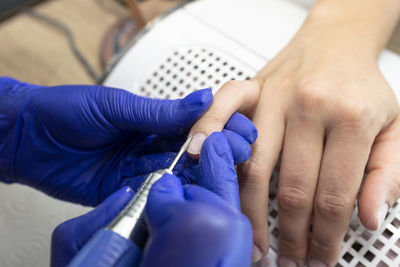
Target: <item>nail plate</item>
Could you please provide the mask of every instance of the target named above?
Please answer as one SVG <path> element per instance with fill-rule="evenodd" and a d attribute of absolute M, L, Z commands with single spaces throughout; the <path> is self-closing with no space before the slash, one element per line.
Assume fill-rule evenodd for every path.
<path fill-rule="evenodd" d="M 327 265 L 321 261 L 314 259 L 310 259 L 308 262 L 308 266 L 311 267 L 327 267 Z"/>
<path fill-rule="evenodd" d="M 255 245 L 253 245 L 252 260 L 253 262 L 257 262 L 261 260 L 262 256 L 261 250 Z"/>
<path fill-rule="evenodd" d="M 203 133 L 195 133 L 193 136 L 192 140 L 187 150 L 188 153 L 192 155 L 199 155 L 203 144 L 205 139 L 206 139 L 206 135 Z"/>
<path fill-rule="evenodd" d="M 289 259 L 289 258 L 282 256 L 281 256 L 278 261 L 278 266 L 281 267 L 295 267 L 297 266 L 295 262 L 294 261 Z"/>

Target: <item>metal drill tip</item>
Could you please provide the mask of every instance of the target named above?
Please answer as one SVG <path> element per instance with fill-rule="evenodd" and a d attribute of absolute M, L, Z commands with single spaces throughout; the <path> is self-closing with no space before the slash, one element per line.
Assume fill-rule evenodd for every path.
<path fill-rule="evenodd" d="M 168 171 L 172 172 L 172 171 L 181 157 L 187 149 L 192 139 L 192 136 L 189 136 L 185 143 L 182 146 L 174 160 L 168 169 Z"/>

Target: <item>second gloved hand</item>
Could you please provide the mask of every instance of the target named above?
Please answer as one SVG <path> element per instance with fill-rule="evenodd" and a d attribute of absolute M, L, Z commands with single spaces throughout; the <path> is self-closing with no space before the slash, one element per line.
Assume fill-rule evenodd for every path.
<path fill-rule="evenodd" d="M 220 133 L 214 133 L 204 143 L 200 160 L 200 170 L 198 178 L 207 189 L 192 185 L 183 186 L 174 175 L 166 175 L 154 185 L 150 192 L 146 210 L 150 229 L 150 239 L 146 247 L 141 265 L 143 267 L 163 266 L 168 267 L 183 267 L 187 266 L 198 267 L 236 267 L 249 266 L 251 257 L 252 241 L 251 225 L 248 220 L 236 207 L 239 197 L 237 189 L 237 178 L 234 168 L 234 160 L 230 145 L 225 135 Z M 127 188 L 123 188 L 111 196 L 95 209 L 87 214 L 68 221 L 58 226 L 53 233 L 51 267 L 67 265 L 93 235 L 97 231 L 108 224 L 133 196 L 133 192 Z"/>

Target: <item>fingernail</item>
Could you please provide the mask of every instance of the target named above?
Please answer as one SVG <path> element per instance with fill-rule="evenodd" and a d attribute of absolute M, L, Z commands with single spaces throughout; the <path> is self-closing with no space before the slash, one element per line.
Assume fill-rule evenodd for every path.
<path fill-rule="evenodd" d="M 324 263 L 318 260 L 314 259 L 310 259 L 308 262 L 308 266 L 311 267 L 326 267 L 328 266 Z"/>
<path fill-rule="evenodd" d="M 187 150 L 188 153 L 192 155 L 199 155 L 203 144 L 205 139 L 206 139 L 206 135 L 203 133 L 195 133 L 193 136 L 192 140 Z"/>
<path fill-rule="evenodd" d="M 283 256 L 279 258 L 278 262 L 278 266 L 281 267 L 295 267 L 297 266 L 295 262 L 291 260 L 286 257 Z"/>
<path fill-rule="evenodd" d="M 389 204 L 385 203 L 379 208 L 377 215 L 378 224 L 378 228 L 377 229 L 381 228 L 382 224 L 383 225 L 386 215 L 388 211 L 388 205 Z"/>
<path fill-rule="evenodd" d="M 255 245 L 253 245 L 252 257 L 252 261 L 255 262 L 257 262 L 261 260 L 262 256 L 261 250 Z"/>

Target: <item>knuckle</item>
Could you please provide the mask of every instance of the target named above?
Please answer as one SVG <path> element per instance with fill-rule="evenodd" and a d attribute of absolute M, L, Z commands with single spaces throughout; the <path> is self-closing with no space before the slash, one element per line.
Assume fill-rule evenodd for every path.
<path fill-rule="evenodd" d="M 374 108 L 370 105 L 361 101 L 343 101 L 338 103 L 337 110 L 337 115 L 336 120 L 340 122 L 349 123 L 349 125 L 355 126 L 357 128 L 364 128 L 370 126 L 370 122 L 374 120 L 376 116 L 376 112 Z"/>
<path fill-rule="evenodd" d="M 298 110 L 302 115 L 308 115 L 326 108 L 329 103 L 329 98 L 326 92 L 320 89 L 319 85 L 313 85 L 312 83 L 300 86 L 296 91 L 295 96 L 295 103 Z"/>
<path fill-rule="evenodd" d="M 291 212 L 296 212 L 301 211 L 301 212 L 311 207 L 311 199 L 307 193 L 304 190 L 297 187 L 290 186 L 286 186 L 281 188 L 280 188 L 278 192 L 278 206 L 279 210 L 281 210 Z"/>
<path fill-rule="evenodd" d="M 328 220 L 337 221 L 341 221 L 347 218 L 351 215 L 351 213 L 355 202 L 343 194 L 334 193 L 330 192 L 322 192 L 317 195 L 314 208 L 317 213 L 324 218 Z"/>

